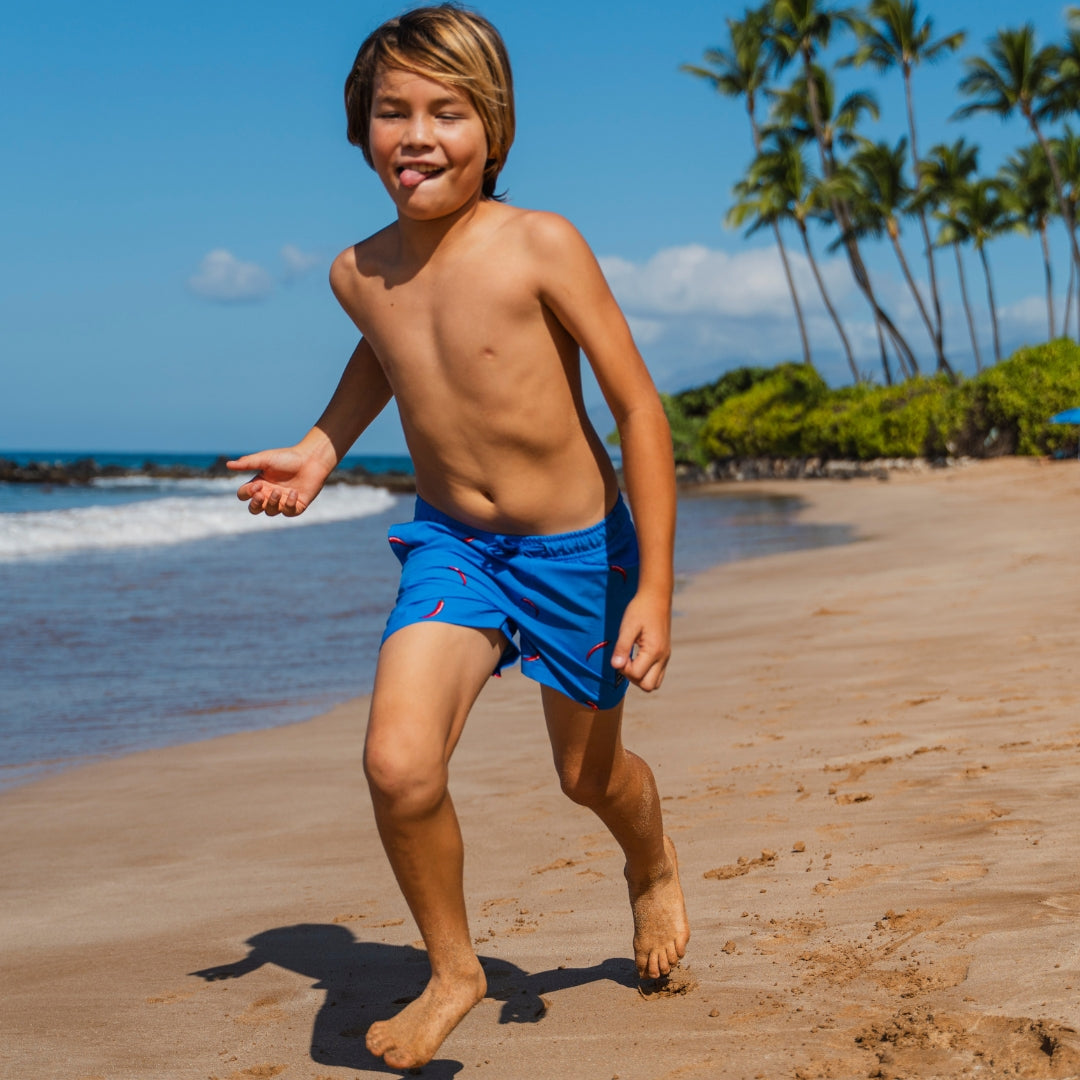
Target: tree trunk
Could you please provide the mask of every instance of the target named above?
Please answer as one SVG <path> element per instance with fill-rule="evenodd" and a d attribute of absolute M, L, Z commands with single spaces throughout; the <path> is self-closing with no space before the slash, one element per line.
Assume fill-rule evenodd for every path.
<path fill-rule="evenodd" d="M 990 310 L 993 333 L 995 356 L 995 363 L 1001 362 L 1001 355 L 997 314 L 990 269 L 984 246 L 980 244 L 977 247 L 984 270 L 986 280 L 988 300 Z"/>
<path fill-rule="evenodd" d="M 809 242 L 807 229 L 805 224 L 802 220 L 796 219 L 806 254 L 824 303 L 833 320 L 843 345 L 850 371 L 856 384 L 861 381 L 859 372 L 855 362 L 850 344 L 841 322 L 827 291 Z"/>
<path fill-rule="evenodd" d="M 893 386 L 893 379 L 888 359 L 887 351 L 883 333 L 880 321 L 875 318 L 875 326 L 879 343 L 880 357 L 886 385 Z"/>
<path fill-rule="evenodd" d="M 784 270 L 785 275 L 792 298 L 798 325 L 803 351 L 803 360 L 806 365 L 813 367 L 804 316 L 800 304 L 786 251 L 782 242 L 778 223 L 772 221 L 772 226 L 777 242 Z"/>
<path fill-rule="evenodd" d="M 959 244 L 953 244 L 955 254 L 962 297 L 972 342 L 977 372 L 981 374 L 982 368 L 981 355 L 979 349 L 975 324 L 966 286 L 966 279 Z"/>
<path fill-rule="evenodd" d="M 1069 324 L 1071 315 L 1074 282 L 1075 274 L 1075 265 L 1070 259 L 1070 268 L 1066 293 L 1066 304 L 1063 322 L 1062 336 L 1068 337 L 1069 331 Z"/>
<path fill-rule="evenodd" d="M 943 371 L 955 382 L 955 374 L 945 356 L 943 319 L 932 244 L 925 209 L 920 206 L 918 215 L 928 269 L 934 318 L 934 324 L 936 331 L 933 335 L 939 372 Z M 920 161 L 917 149 L 915 120 L 912 100 L 910 64 L 904 63 L 903 72 L 908 119 L 911 142 L 911 152 L 917 188 L 920 182 Z"/>
<path fill-rule="evenodd" d="M 1044 264 L 1048 312 L 1049 340 L 1053 340 L 1055 336 L 1055 320 L 1053 300 L 1052 267 L 1048 242 L 1046 221 L 1042 220 L 1039 224 L 1039 230 L 1044 260 Z"/>
<path fill-rule="evenodd" d="M 773 232 L 780 255 L 788 286 L 791 294 L 799 329 L 803 352 L 804 363 L 813 367 L 809 342 L 802 312 L 788 258 L 778 223 L 774 221 L 772 225 Z M 747 113 L 751 128 L 753 144 L 756 152 L 760 153 L 761 145 L 761 138 L 754 112 L 754 99 L 752 94 L 747 94 Z"/>
<path fill-rule="evenodd" d="M 1043 150 L 1050 168 L 1059 202 L 1059 208 L 1068 232 L 1073 264 L 1080 269 L 1080 248 L 1078 248 L 1071 206 L 1065 196 L 1063 183 L 1057 161 L 1029 106 L 1024 108 L 1024 114 Z"/>
<path fill-rule="evenodd" d="M 919 372 L 918 363 L 910 347 L 891 320 L 878 303 L 872 289 L 868 272 L 852 233 L 850 218 L 842 201 L 834 200 L 832 204 L 833 214 L 840 229 L 851 270 L 857 286 L 870 304 L 878 321 L 884 325 L 896 347 L 902 363 L 906 360 L 908 366 L 915 374 Z M 828 180 L 833 174 L 832 164 L 826 151 L 824 133 L 812 70 L 812 50 L 805 46 L 802 51 L 809 106 L 824 177 Z"/>
<path fill-rule="evenodd" d="M 915 300 L 921 316 L 927 329 L 933 346 L 937 351 L 939 342 L 937 334 L 911 272 L 899 240 L 899 235 L 890 222 L 887 226 L 887 231 L 902 270 L 904 277 Z M 951 370 L 943 354 L 938 353 L 938 371 L 947 371 L 952 374 Z"/>

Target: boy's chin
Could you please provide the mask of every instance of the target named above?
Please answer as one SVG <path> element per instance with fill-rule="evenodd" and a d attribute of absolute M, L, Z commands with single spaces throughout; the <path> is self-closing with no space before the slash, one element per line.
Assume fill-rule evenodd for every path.
<path fill-rule="evenodd" d="M 452 216 L 478 201 L 480 196 L 478 191 L 475 196 L 462 199 L 427 198 L 418 188 L 398 192 L 393 200 L 400 216 L 416 221 L 435 221 Z"/>

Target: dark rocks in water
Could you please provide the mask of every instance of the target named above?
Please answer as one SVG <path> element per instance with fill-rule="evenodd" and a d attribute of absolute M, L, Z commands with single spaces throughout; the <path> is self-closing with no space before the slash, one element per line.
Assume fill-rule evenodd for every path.
<path fill-rule="evenodd" d="M 30 462 L 23 466 L 6 459 L 0 460 L 0 481 L 12 483 L 31 483 L 61 485 L 87 484 L 102 472 L 93 459 L 86 458 L 65 464 L 42 462 Z"/>
<path fill-rule="evenodd" d="M 155 465 L 148 471 L 132 470 L 126 475 L 145 475 L 157 479 L 197 479 L 206 477 L 210 475 L 206 470 L 191 466 L 177 464 L 173 465 Z"/>
<path fill-rule="evenodd" d="M 156 479 L 191 479 L 236 477 L 238 486 L 244 477 L 226 468 L 227 457 L 221 454 L 205 469 L 180 464 L 162 465 L 150 460 L 135 468 L 116 465 L 99 466 L 91 457 L 67 463 L 30 462 L 22 466 L 11 460 L 0 458 L 0 482 L 48 484 L 61 486 L 85 485 L 100 477 L 105 478 L 144 476 Z M 395 470 L 375 474 L 358 465 L 347 469 L 336 469 L 327 480 L 329 484 L 343 483 L 383 488 L 397 494 L 415 493 L 415 479 L 412 474 Z"/>
<path fill-rule="evenodd" d="M 374 473 L 359 464 L 346 469 L 337 468 L 326 481 L 330 484 L 342 483 L 352 486 L 369 486 L 383 488 L 395 494 L 407 494 L 416 492 L 415 478 L 412 474 L 396 470 Z"/>
<path fill-rule="evenodd" d="M 225 477 L 233 475 L 232 471 L 227 468 L 226 463 L 229 459 L 226 455 L 219 455 L 206 470 L 206 475 L 217 478 Z"/>

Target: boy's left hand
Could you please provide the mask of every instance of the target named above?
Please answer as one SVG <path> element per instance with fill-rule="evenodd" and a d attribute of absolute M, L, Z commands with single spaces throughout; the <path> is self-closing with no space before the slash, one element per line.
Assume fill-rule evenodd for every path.
<path fill-rule="evenodd" d="M 670 655 L 670 602 L 667 598 L 655 599 L 639 592 L 628 605 L 624 614 L 612 658 L 612 667 L 623 674 L 628 680 L 646 691 L 656 690 L 661 685 Z"/>

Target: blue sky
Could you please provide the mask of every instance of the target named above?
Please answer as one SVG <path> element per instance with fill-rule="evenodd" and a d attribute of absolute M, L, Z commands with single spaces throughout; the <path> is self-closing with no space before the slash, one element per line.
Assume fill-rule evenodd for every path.
<path fill-rule="evenodd" d="M 359 153 L 345 141 L 341 87 L 357 47 L 370 28 L 401 10 L 399 3 L 249 0 L 161 5 L 109 0 L 93 5 L 45 1 L 8 10 L 0 35 L 0 142 L 4 147 L 0 184 L 1 448 L 236 452 L 293 442 L 317 416 L 355 342 L 355 331 L 328 291 L 325 274 L 335 253 L 387 223 L 390 203 Z M 501 28 L 515 67 L 519 134 L 502 179 L 514 204 L 563 212 L 580 228 L 602 261 L 659 386 L 670 391 L 710 379 L 740 362 L 770 363 L 800 355 L 791 307 L 768 234 L 747 239 L 723 226 L 732 188 L 750 157 L 743 109 L 677 69 L 726 39 L 724 19 L 746 5 L 717 0 L 521 4 L 519 0 L 493 0 L 477 6 Z M 962 64 L 958 58 L 916 72 L 920 147 L 963 135 L 982 146 L 981 170 L 990 172 L 1028 136 L 1020 120 L 950 123 Z M 1042 269 L 1037 240 L 1017 236 L 990 248 L 1006 349 L 1046 337 Z M 939 34 L 966 28 L 968 56 L 998 27 L 1018 24 L 1016 4 L 923 0 Z M 865 370 L 876 368 L 871 326 L 845 266 L 821 235 L 816 246 Z M 924 332 L 887 250 L 870 256 L 875 280 L 930 367 Z M 906 130 L 899 85 L 868 70 L 845 75 L 843 89 L 866 86 L 879 96 L 883 118 L 866 133 L 894 139 Z M 816 361 L 833 382 L 847 377 L 836 340 L 800 263 Z M 943 263 L 950 352 L 964 369 L 972 365 L 951 263 Z M 1062 35 L 1064 5 L 1034 2 L 1021 9 L 1046 41 Z M 393 415 L 388 413 L 364 437 L 357 450 L 394 453 L 404 447 Z M 969 283 L 988 356 L 990 332 L 980 269 L 969 252 Z M 1064 237 L 1054 237 L 1061 294 L 1067 267 Z M 918 248 L 909 232 L 908 255 L 917 264 Z"/>

